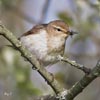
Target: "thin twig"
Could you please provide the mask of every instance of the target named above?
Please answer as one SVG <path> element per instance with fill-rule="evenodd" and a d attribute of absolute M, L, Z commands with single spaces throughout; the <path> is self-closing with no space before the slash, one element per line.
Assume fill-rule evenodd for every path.
<path fill-rule="evenodd" d="M 3 35 L 6 39 L 10 41 L 15 48 L 20 52 L 23 57 L 27 59 L 27 61 L 29 61 L 32 65 L 33 67 L 34 65 L 35 70 L 36 68 L 39 73 L 45 80 L 48 84 L 54 91 L 56 94 L 57 94 L 63 91 L 64 90 L 54 77 L 52 77 L 52 75 L 42 66 L 41 66 L 39 62 L 34 55 L 32 55 L 28 50 L 27 51 L 25 47 L 21 45 L 20 41 L 18 40 L 17 39 L 9 30 L 7 30 L 5 26 L 3 26 L 0 22 L 0 35 Z"/>
<path fill-rule="evenodd" d="M 9 31 L 0 23 L 0 35 L 2 35 L 12 43 L 15 48 L 16 46 L 16 48 L 22 55 L 24 57 L 34 66 L 41 75 L 47 82 L 52 88 L 55 92 L 57 94 L 65 94 L 61 96 L 65 96 L 65 99 L 64 100 L 66 99 L 67 100 L 73 100 L 73 98 L 74 98 L 81 92 L 82 92 L 83 89 L 87 87 L 86 86 L 90 84 L 94 79 L 100 76 L 100 59 L 98 62 L 96 66 L 92 69 L 90 73 L 85 75 L 81 80 L 74 85 L 73 86 L 72 88 L 68 90 L 68 91 L 67 90 L 63 90 L 63 89 L 55 79 L 54 80 L 54 77 L 52 81 L 52 76 L 49 72 L 48 74 L 47 70 L 42 66 L 39 65 L 41 64 L 37 61 L 36 57 L 26 50 L 24 46 L 21 45 L 21 44 L 13 34 Z M 52 99 L 43 99 L 42 97 L 42 100 L 61 100 L 63 99 L 60 99 L 55 96 L 51 96 L 50 98 Z M 68 92 L 66 93 L 64 92 L 67 91 Z"/>
<path fill-rule="evenodd" d="M 100 60 L 99 60 L 96 65 L 91 71 L 89 74 L 84 76 L 81 80 L 74 85 L 73 86 L 70 90 L 69 88 L 69 92 L 66 96 L 67 100 L 73 100 L 73 98 L 77 96 L 77 95 L 83 91 L 84 88 L 85 90 L 86 86 L 87 86 L 95 79 L 100 76 Z"/>
<path fill-rule="evenodd" d="M 89 74 L 91 71 L 91 69 L 86 67 L 83 65 L 79 64 L 75 61 L 69 60 L 68 58 L 62 57 L 61 56 L 61 61 L 67 62 L 69 64 L 73 66 L 78 69 L 82 70 L 84 73 Z"/>
<path fill-rule="evenodd" d="M 80 81 L 73 85 L 71 89 L 69 89 L 67 94 L 66 95 L 66 100 L 73 100 L 77 95 L 83 91 L 83 88 L 84 90 L 87 86 L 88 85 L 95 79 L 100 76 L 100 59 L 94 68 L 93 68 L 89 74 L 84 76 Z M 39 97 L 36 99 L 34 100 L 58 100 L 55 95 L 46 95 L 48 96 L 44 95 L 46 96 L 41 96 L 39 99 Z"/>

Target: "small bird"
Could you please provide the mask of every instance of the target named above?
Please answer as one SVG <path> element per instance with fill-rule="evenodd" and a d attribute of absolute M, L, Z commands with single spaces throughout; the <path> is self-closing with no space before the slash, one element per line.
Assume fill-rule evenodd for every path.
<path fill-rule="evenodd" d="M 46 66 L 54 64 L 58 62 L 58 57 L 59 55 L 62 56 L 64 55 L 64 51 L 66 39 L 71 35 L 71 36 L 77 32 L 70 31 L 68 24 L 67 25 L 64 21 L 60 20 L 55 20 L 53 21 L 52 21 L 47 24 L 42 24 L 34 26 L 32 29 L 22 35 L 20 38 L 21 43 L 34 55 L 35 55 L 38 60 L 42 66 L 46 67 Z"/>

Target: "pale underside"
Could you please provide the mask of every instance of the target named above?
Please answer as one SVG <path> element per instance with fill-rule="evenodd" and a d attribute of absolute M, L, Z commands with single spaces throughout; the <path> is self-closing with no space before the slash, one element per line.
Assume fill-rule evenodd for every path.
<path fill-rule="evenodd" d="M 22 43 L 31 53 L 35 55 L 42 65 L 45 66 L 56 63 L 57 61 L 57 59 L 54 59 L 59 55 L 63 55 L 65 42 L 65 38 L 62 39 L 61 37 L 52 37 L 49 39 L 47 38 L 47 34 L 45 30 L 42 30 L 41 33 L 37 34 L 39 33 L 33 35 L 33 34 L 21 37 L 21 39 L 20 39 Z M 51 44 L 53 45 L 49 45 L 49 43 Z"/>

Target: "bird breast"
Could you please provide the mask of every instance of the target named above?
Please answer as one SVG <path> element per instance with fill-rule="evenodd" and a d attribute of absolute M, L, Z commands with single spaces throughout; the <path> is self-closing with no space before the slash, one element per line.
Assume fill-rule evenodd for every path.
<path fill-rule="evenodd" d="M 46 31 L 42 30 L 44 31 L 42 31 L 39 33 L 34 34 L 25 36 L 24 35 L 21 39 L 22 44 L 25 45 L 26 48 L 29 48 L 27 49 L 33 53 L 31 54 L 35 54 L 36 55 L 38 59 L 42 59 L 43 57 L 47 55 L 47 49 L 48 51 L 47 44 L 47 36 L 46 38 L 47 34 Z"/>
<path fill-rule="evenodd" d="M 34 34 L 21 37 L 21 41 L 24 46 L 34 55 L 38 58 L 36 59 L 38 59 L 43 62 L 48 63 L 45 61 L 45 57 L 50 56 L 54 56 L 61 55 L 63 53 L 64 49 L 64 47 L 65 39 L 59 36 L 60 37 L 49 37 L 45 30 L 43 30 L 39 33 Z"/>

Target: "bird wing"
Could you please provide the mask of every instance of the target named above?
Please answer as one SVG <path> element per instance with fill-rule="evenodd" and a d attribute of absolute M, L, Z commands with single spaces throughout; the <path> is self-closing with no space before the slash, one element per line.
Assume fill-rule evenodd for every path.
<path fill-rule="evenodd" d="M 37 25 L 35 26 L 30 30 L 22 35 L 22 36 L 20 37 L 25 36 L 38 33 L 41 29 L 46 29 L 44 28 L 48 25 L 46 24 L 40 24 L 42 25 Z"/>

